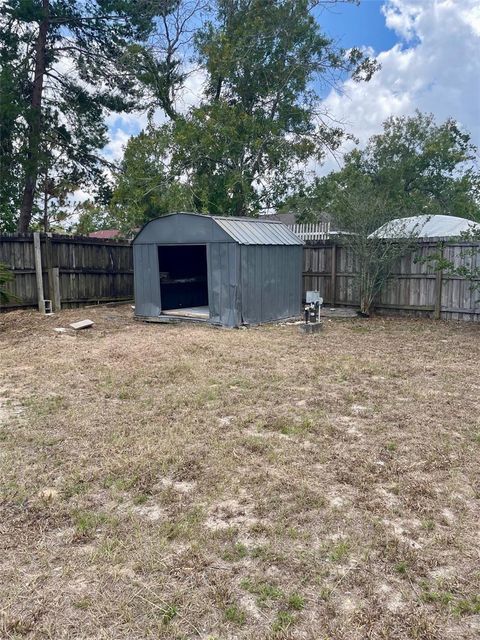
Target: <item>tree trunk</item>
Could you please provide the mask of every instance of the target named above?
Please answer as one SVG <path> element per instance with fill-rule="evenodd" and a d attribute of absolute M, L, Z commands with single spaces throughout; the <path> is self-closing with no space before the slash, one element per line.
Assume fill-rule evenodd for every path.
<path fill-rule="evenodd" d="M 26 169 L 23 196 L 18 225 L 18 231 L 22 233 L 27 232 L 31 221 L 34 199 L 39 167 L 40 151 L 41 122 L 42 116 L 41 112 L 44 78 L 46 67 L 46 44 L 49 25 L 49 0 L 42 0 L 43 10 L 43 17 L 40 24 L 35 50 L 35 66 L 32 95 Z"/>
<path fill-rule="evenodd" d="M 48 207 L 49 194 L 48 191 L 48 175 L 46 170 L 45 175 L 44 197 L 43 210 L 43 219 L 44 233 L 47 233 L 49 230 Z"/>

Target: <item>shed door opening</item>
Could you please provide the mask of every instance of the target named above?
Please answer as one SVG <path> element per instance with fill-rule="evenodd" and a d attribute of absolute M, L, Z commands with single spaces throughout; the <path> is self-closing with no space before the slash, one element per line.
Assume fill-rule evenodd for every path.
<path fill-rule="evenodd" d="M 209 318 L 208 307 L 207 252 L 205 245 L 182 245 L 178 246 L 158 246 L 162 312 L 174 311 L 181 315 L 193 315 Z"/>

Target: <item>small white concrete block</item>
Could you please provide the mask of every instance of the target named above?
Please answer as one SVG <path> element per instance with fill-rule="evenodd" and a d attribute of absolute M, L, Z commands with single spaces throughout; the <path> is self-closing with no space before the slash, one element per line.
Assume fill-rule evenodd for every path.
<path fill-rule="evenodd" d="M 56 327 L 58 328 L 54 328 L 54 331 L 58 333 L 64 333 L 68 330 L 66 328 L 60 327 Z"/>
<path fill-rule="evenodd" d="M 94 322 L 90 320 L 86 319 L 81 321 L 76 322 L 69 325 L 72 329 L 79 330 L 89 328 L 93 326 Z"/>

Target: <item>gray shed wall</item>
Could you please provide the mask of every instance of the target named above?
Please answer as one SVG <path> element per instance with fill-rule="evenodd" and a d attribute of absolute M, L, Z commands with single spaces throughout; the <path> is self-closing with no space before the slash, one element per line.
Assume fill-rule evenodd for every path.
<path fill-rule="evenodd" d="M 241 301 L 240 278 L 240 247 L 235 243 L 211 243 L 207 248 L 209 303 L 211 321 L 226 326 L 233 327 L 241 325 Z"/>
<path fill-rule="evenodd" d="M 147 317 L 157 317 L 161 309 L 160 282 L 158 259 L 158 250 L 156 244 L 136 244 L 133 246 L 134 280 L 135 315 Z"/>
<path fill-rule="evenodd" d="M 286 246 L 275 246 L 260 245 L 256 246 L 240 246 L 241 258 L 241 282 L 242 302 L 241 306 L 242 322 L 247 323 L 256 323 L 267 322 L 295 316 L 301 313 L 302 289 L 302 269 L 303 247 L 298 245 Z"/>

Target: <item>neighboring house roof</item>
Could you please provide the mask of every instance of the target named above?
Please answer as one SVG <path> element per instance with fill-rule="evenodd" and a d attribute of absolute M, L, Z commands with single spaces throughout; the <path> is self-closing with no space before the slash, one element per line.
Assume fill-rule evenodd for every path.
<path fill-rule="evenodd" d="M 369 236 L 371 237 L 386 238 L 406 237 L 410 236 L 426 238 L 437 237 L 454 237 L 471 230 L 480 230 L 480 224 L 470 220 L 454 216 L 442 215 L 421 215 L 411 217 L 395 219 L 383 225 Z"/>
<path fill-rule="evenodd" d="M 169 233 L 173 233 L 175 229 L 174 224 L 178 225 L 178 230 L 183 233 L 184 225 L 192 227 L 195 220 L 209 221 L 206 223 L 211 226 L 202 225 L 201 232 L 212 232 L 216 229 L 221 229 L 220 234 L 225 234 L 239 244 L 246 245 L 303 245 L 303 241 L 285 225 L 278 221 L 254 218 L 241 218 L 226 216 L 212 216 L 188 212 L 178 212 L 158 217 L 146 223 L 133 239 L 135 243 L 141 238 L 142 242 L 149 241 L 147 226 L 154 224 L 155 232 L 162 236 L 162 221 L 170 218 L 170 224 L 174 218 L 175 223 L 168 225 Z M 149 238 L 153 238 L 152 231 Z"/>
<path fill-rule="evenodd" d="M 259 219 L 262 220 L 266 220 L 277 221 L 282 223 L 286 225 L 292 225 L 297 224 L 296 219 L 296 214 L 292 212 L 284 212 L 286 213 L 264 214 L 260 214 Z"/>
<path fill-rule="evenodd" d="M 115 229 L 110 229 L 106 230 L 102 230 L 93 232 L 88 234 L 88 237 L 94 238 L 105 239 L 111 239 L 120 237 L 121 235 L 120 231 Z"/>
<path fill-rule="evenodd" d="M 292 226 L 296 224 L 300 224 L 296 219 L 296 214 L 293 212 L 280 212 L 273 214 L 260 214 L 260 219 L 264 219 L 275 220 L 281 222 L 285 225 Z M 326 212 L 318 212 L 317 216 L 316 222 L 321 223 L 330 223 L 331 230 L 337 229 L 335 225 L 332 223 L 332 219 L 330 214 Z"/>

